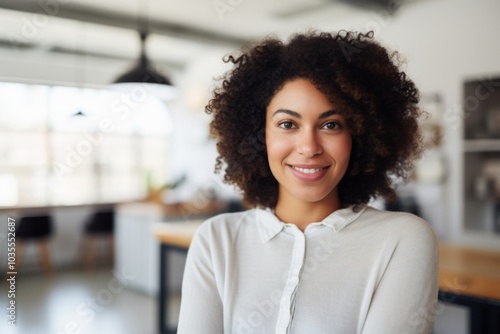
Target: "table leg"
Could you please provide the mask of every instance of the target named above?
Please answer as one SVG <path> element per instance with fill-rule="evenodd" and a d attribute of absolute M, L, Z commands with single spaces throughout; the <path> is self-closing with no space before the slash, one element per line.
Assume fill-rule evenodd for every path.
<path fill-rule="evenodd" d="M 158 306 L 159 314 L 158 312 L 159 330 L 159 334 L 167 334 L 168 329 L 166 323 L 166 314 L 167 306 L 165 302 L 166 297 L 167 293 L 166 289 L 166 277 L 168 276 L 166 272 L 166 267 L 167 247 L 162 242 L 160 245 L 160 273 L 159 282 L 160 290 L 159 288 Z"/>
<path fill-rule="evenodd" d="M 479 305 L 475 303 L 466 303 L 462 304 L 465 305 L 469 306 L 470 311 L 469 312 L 469 332 L 472 333 L 479 333 L 477 334 L 483 333 L 487 333 L 484 325 L 485 321 L 485 309 Z"/>
<path fill-rule="evenodd" d="M 486 325 L 488 329 L 488 334 L 496 334 L 500 333 L 500 303 L 497 304 L 493 305 L 492 305 L 488 308 L 488 312 L 487 323 Z"/>
<path fill-rule="evenodd" d="M 172 329 L 168 328 L 168 318 L 169 310 L 168 306 L 169 288 L 169 283 L 168 281 L 170 277 L 169 272 L 169 263 L 168 258 L 171 251 L 178 251 L 183 253 L 187 253 L 187 248 L 172 246 L 166 244 L 160 243 L 160 275 L 158 303 L 158 308 L 159 334 L 176 334 L 177 330 L 176 328 Z"/>

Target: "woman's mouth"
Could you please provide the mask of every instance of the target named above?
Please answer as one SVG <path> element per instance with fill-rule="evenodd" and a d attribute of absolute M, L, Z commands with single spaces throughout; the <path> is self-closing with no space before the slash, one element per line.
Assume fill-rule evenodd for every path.
<path fill-rule="evenodd" d="M 320 180 L 326 175 L 327 171 L 330 166 L 307 166 L 287 165 L 294 176 L 301 181 L 306 182 L 315 182 Z"/>
<path fill-rule="evenodd" d="M 292 166 L 291 167 L 300 172 L 307 174 L 311 174 L 316 173 L 324 169 L 324 167 L 318 168 L 303 168 Z"/>

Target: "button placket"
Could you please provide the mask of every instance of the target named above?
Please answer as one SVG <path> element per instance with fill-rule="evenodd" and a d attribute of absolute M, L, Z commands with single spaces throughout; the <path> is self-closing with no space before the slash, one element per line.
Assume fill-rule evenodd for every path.
<path fill-rule="evenodd" d="M 292 316 L 294 301 L 296 294 L 298 285 L 300 280 L 299 276 L 304 263 L 305 247 L 305 235 L 295 226 L 290 226 L 289 230 L 294 236 L 294 244 L 292 254 L 291 266 L 288 274 L 280 304 L 280 305 L 276 330 L 276 334 L 285 334 L 289 333 Z"/>

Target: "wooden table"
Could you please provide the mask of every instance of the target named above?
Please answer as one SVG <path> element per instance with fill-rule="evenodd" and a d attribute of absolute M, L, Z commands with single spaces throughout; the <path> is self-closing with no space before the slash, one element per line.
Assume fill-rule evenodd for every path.
<path fill-rule="evenodd" d="M 466 306 L 470 308 L 469 333 L 474 334 L 500 334 L 500 252 L 488 251 L 441 243 L 440 247 L 439 270 L 439 301 Z M 168 310 L 165 302 L 168 294 L 167 289 L 168 272 L 167 255 L 170 251 L 176 251 L 187 252 L 194 234 L 202 220 L 184 222 L 162 223 L 155 224 L 153 230 L 154 235 L 161 243 L 159 312 L 159 325 L 161 334 L 177 333 L 175 329 L 168 329 L 165 322 Z"/>
<path fill-rule="evenodd" d="M 440 244 L 439 275 L 439 299 L 443 302 L 461 305 L 469 307 L 469 332 L 476 334 L 500 334 L 500 252 L 482 250 L 447 244 Z"/>

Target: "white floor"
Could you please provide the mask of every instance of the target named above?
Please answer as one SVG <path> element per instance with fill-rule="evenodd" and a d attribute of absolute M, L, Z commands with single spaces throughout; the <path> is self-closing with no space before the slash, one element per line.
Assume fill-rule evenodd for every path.
<path fill-rule="evenodd" d="M 47 279 L 44 275 L 34 274 L 24 275 L 18 278 L 16 285 L 16 327 L 7 326 L 6 308 L 8 301 L 5 277 L 0 285 L 0 307 L 2 315 L 0 319 L 0 334 L 154 334 L 158 333 L 157 328 L 157 301 L 155 297 L 124 289 L 122 285 L 110 267 L 89 272 L 79 271 L 68 271 L 58 272 L 53 279 Z M 441 305 L 433 334 L 467 334 L 467 309 L 448 305 Z M 178 310 L 180 297 L 177 296 L 171 300 L 170 310 Z M 175 324 L 178 314 L 174 311 L 169 321 L 170 325 Z"/>
<path fill-rule="evenodd" d="M 75 271 L 58 272 L 54 278 L 50 280 L 41 275 L 33 274 L 18 278 L 16 285 L 16 327 L 7 325 L 6 309 L 8 300 L 5 279 L 2 279 L 1 287 L 0 306 L 2 317 L 0 321 L 0 334 L 98 334 L 102 333 L 111 334 L 157 334 L 157 301 L 154 297 L 124 289 L 120 281 L 115 279 L 111 269 L 99 269 L 91 272 Z M 178 304 L 178 298 L 174 298 L 173 303 Z M 174 322 L 174 318 L 169 321 Z"/>

